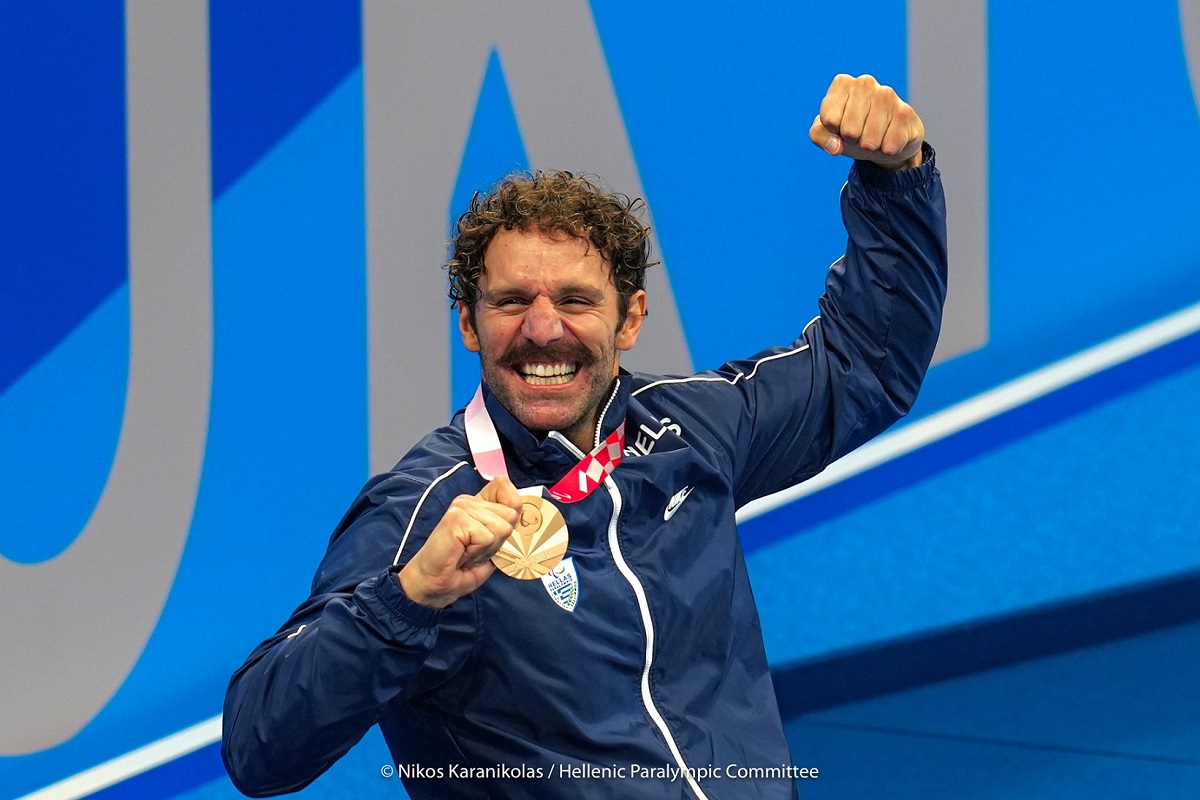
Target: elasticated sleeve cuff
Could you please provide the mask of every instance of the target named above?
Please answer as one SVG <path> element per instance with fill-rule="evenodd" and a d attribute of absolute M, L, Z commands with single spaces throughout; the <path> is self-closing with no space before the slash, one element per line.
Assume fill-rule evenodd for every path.
<path fill-rule="evenodd" d="M 925 185 L 931 178 L 936 168 L 936 152 L 928 142 L 923 142 L 922 147 L 923 162 L 921 166 L 897 171 L 888 170 L 868 161 L 855 161 L 851 171 L 851 180 L 855 180 L 871 190 L 885 194 L 898 194 Z"/>
<path fill-rule="evenodd" d="M 381 619 L 391 618 L 410 627 L 425 630 L 435 628 L 443 614 L 443 610 L 430 608 L 415 603 L 404 592 L 395 574 L 388 572 L 362 583 L 359 590 L 363 596 L 362 600 L 369 605 Z"/>

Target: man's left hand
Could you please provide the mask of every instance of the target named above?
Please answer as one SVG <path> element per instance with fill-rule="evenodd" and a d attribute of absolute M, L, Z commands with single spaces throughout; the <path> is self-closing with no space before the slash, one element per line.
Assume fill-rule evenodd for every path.
<path fill-rule="evenodd" d="M 923 123 L 913 108 L 901 99 L 890 86 L 883 85 L 870 75 L 856 77 L 840 73 L 833 79 L 810 130 L 811 141 L 833 155 L 843 155 L 859 160 L 871 161 L 886 169 L 897 170 L 920 166 L 925 132 Z"/>

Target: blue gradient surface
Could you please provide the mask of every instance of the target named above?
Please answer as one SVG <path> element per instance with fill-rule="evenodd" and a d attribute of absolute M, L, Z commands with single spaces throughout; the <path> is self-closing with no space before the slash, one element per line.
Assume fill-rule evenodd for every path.
<path fill-rule="evenodd" d="M 924 480 L 908 490 L 884 498 L 750 554 L 747 559 L 763 619 L 764 634 L 771 663 L 785 663 L 1020 610 L 1066 597 L 1090 594 L 1200 567 L 1200 460 L 1200 432 L 1192 404 L 1180 401 L 1200 394 L 1200 369 L 1198 365 Z"/>
<path fill-rule="evenodd" d="M 36 563 L 52 558 L 72 543 L 83 529 L 103 491 L 117 444 L 124 410 L 129 351 L 129 293 L 123 286 L 105 301 L 51 351 L 0 396 L 0 521 L 0 555 L 19 563 Z"/>
<path fill-rule="evenodd" d="M 21 0 L 0 5 L 0 315 L 0 394 L 126 282 L 127 256 L 123 9 L 121 3 L 68 4 Z"/>
<path fill-rule="evenodd" d="M 212 122 L 213 195 L 219 198 L 361 64 L 361 10 L 358 2 L 326 3 L 319 0 L 273 0 L 245 3 L 230 0 L 209 0 Z"/>

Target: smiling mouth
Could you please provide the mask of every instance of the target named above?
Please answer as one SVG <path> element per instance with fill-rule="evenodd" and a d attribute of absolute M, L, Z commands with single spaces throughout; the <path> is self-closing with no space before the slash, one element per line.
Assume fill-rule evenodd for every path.
<path fill-rule="evenodd" d="M 524 363 L 516 365 L 515 369 L 525 382 L 530 385 L 539 386 L 562 385 L 570 382 L 575 376 L 579 367 L 578 363 L 561 362 L 557 363 Z"/>

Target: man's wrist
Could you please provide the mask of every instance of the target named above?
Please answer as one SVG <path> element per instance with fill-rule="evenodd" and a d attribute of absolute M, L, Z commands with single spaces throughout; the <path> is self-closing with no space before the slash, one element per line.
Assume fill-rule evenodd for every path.
<path fill-rule="evenodd" d="M 924 141 L 914 155 L 905 161 L 893 162 L 884 162 L 872 161 L 870 162 L 882 169 L 893 172 L 898 172 L 910 169 L 919 168 L 924 162 Z"/>
<path fill-rule="evenodd" d="M 391 568 L 389 572 L 394 574 L 403 592 L 413 603 L 431 609 L 440 610 L 451 604 L 455 598 L 440 596 L 428 593 L 422 589 L 420 580 L 415 574 L 411 562 Z"/>

